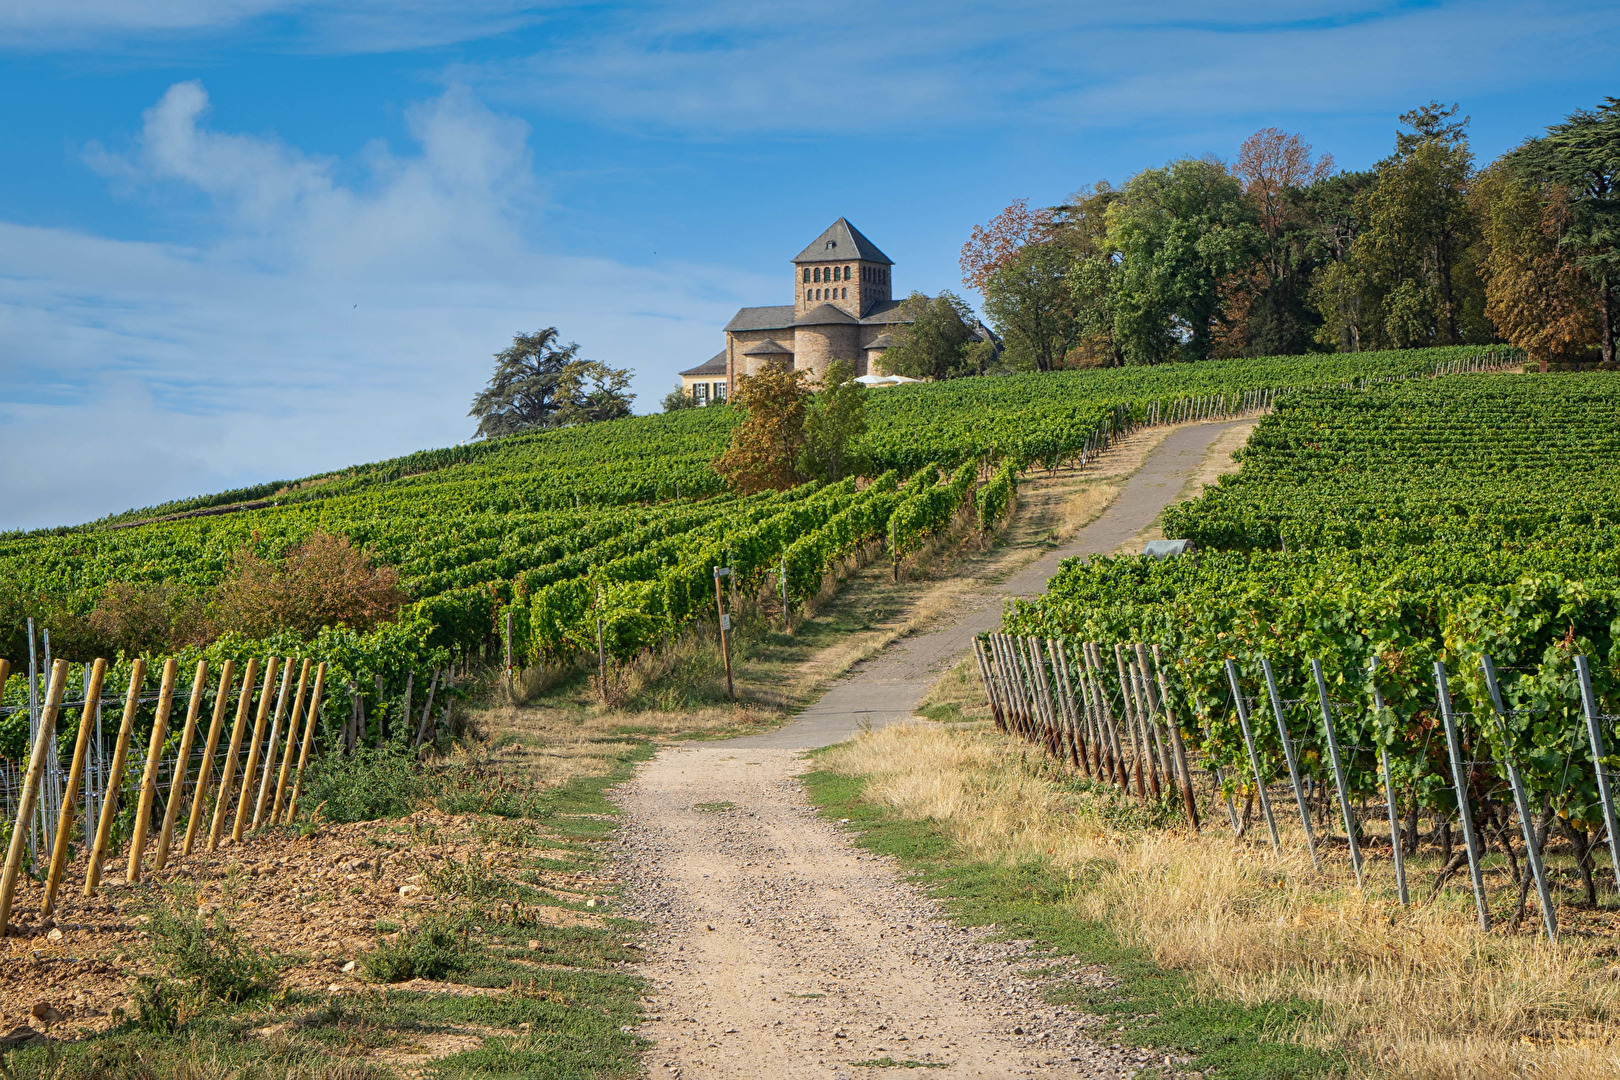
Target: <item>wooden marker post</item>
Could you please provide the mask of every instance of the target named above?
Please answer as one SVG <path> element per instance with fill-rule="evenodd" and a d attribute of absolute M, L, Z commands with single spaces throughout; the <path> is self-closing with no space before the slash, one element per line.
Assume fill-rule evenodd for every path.
<path fill-rule="evenodd" d="M 209 837 L 208 850 L 212 852 L 217 849 L 229 807 L 232 785 L 246 724 L 246 718 L 251 709 L 258 662 L 256 657 L 251 657 L 245 672 L 230 744 L 223 768 Z M 262 697 L 267 698 L 273 681 L 275 660 L 272 656 L 268 664 Z"/>
<path fill-rule="evenodd" d="M 6 934 L 16 883 L 34 814 L 38 791 L 50 744 L 54 737 L 56 720 L 65 686 L 69 664 L 64 659 L 54 663 L 46 700 L 18 802 L 18 815 L 12 832 L 4 869 L 0 874 L 0 938 Z"/>
<path fill-rule="evenodd" d="M 247 762 L 244 767 L 242 780 L 238 796 L 236 816 L 232 831 L 232 842 L 240 843 L 247 821 L 247 816 L 251 798 L 251 786 L 256 773 L 265 728 L 272 700 L 272 692 L 280 659 L 272 655 L 267 664 L 264 684 L 261 694 Z M 215 846 L 211 839 L 210 850 Z"/>
<path fill-rule="evenodd" d="M 167 725 L 177 674 L 177 662 L 171 658 L 164 664 L 160 696 L 149 745 L 149 751 L 144 770 L 126 872 L 126 883 L 132 884 L 139 881 L 152 804 L 155 797 L 156 776 L 167 731 Z"/>
<path fill-rule="evenodd" d="M 735 703 L 732 669 L 729 657 L 729 637 L 730 621 L 725 609 L 720 580 L 722 576 L 730 576 L 733 568 L 716 566 L 713 568 L 717 611 L 719 618 L 719 631 L 728 690 L 728 699 Z"/>
<path fill-rule="evenodd" d="M 54 847 L 41 908 L 42 916 L 50 916 L 67 857 L 68 836 L 74 821 L 75 811 L 74 804 L 82 782 L 87 753 L 106 670 L 105 660 L 97 659 L 84 682 L 85 698 L 72 764 L 58 822 Z M 4 680 L 0 676 L 0 687 Z"/>
<path fill-rule="evenodd" d="M 258 774 L 255 767 L 259 764 L 250 756 L 248 772 L 244 777 L 243 799 L 232 838 L 240 842 L 245 820 L 245 812 L 252 782 L 256 775 L 259 780 L 259 792 L 254 804 L 251 827 L 256 829 L 263 819 L 271 779 L 274 769 L 282 722 L 286 715 L 288 693 L 290 688 L 293 658 L 283 658 L 282 677 L 262 763 L 262 774 Z M 257 738 L 253 750 L 259 750 Z"/>
<path fill-rule="evenodd" d="M 182 854 L 189 856 L 192 852 L 212 774 L 214 758 L 221 733 L 234 673 L 234 660 L 226 660 L 222 669 L 216 701 L 193 796 Z M 250 661 L 246 685 L 250 694 L 254 668 L 254 663 Z"/>
<path fill-rule="evenodd" d="M 290 774 L 294 752 L 299 744 L 299 724 L 307 704 L 305 692 L 312 661 L 305 658 L 302 666 L 292 714 L 288 729 L 286 747 L 276 785 L 269 821 L 273 825 L 278 823 L 286 787 Z"/>
<path fill-rule="evenodd" d="M 413 750 L 417 749 L 424 740 L 430 724 L 432 707 L 438 686 L 441 679 L 441 669 L 436 668 L 430 686 L 430 690 L 412 746 Z M 318 671 L 317 676 L 317 687 L 319 687 L 321 676 Z"/>
<path fill-rule="evenodd" d="M 1156 680 L 1170 738 L 1174 760 L 1181 779 L 1182 793 L 1189 820 L 1195 831 L 1200 831 L 1201 827 L 1188 759 L 1178 724 L 1173 710 L 1169 688 L 1164 671 L 1164 663 L 1159 645 L 1153 645 L 1153 657 Z"/>
<path fill-rule="evenodd" d="M 128 747 L 135 717 L 138 711 L 140 690 L 145 674 L 145 662 L 138 657 L 133 663 L 123 716 L 112 762 L 107 773 L 105 790 L 97 832 L 89 857 L 84 890 L 84 896 L 92 896 L 101 878 L 101 865 L 117 810 L 118 798 L 126 764 Z"/>
<path fill-rule="evenodd" d="M 320 699 L 322 695 L 327 665 L 323 662 L 317 669 L 316 678 L 308 708 L 305 731 L 285 820 L 290 823 L 294 818 L 301 789 L 302 777 L 312 747 L 315 728 L 318 720 Z"/>
<path fill-rule="evenodd" d="M 154 870 L 161 870 L 166 864 L 170 848 L 173 830 L 184 793 L 184 785 L 198 717 L 206 688 L 207 674 L 207 662 L 200 659 L 197 666 L 187 717 L 176 759 L 169 796 L 154 858 Z"/>

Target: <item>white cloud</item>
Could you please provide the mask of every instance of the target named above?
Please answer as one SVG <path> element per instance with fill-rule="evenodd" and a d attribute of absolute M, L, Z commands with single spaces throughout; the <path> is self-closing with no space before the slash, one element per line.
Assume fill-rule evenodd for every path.
<path fill-rule="evenodd" d="M 636 368 L 641 407 L 654 406 L 680 369 L 710 356 L 732 307 L 725 299 L 769 286 L 698 265 L 651 272 L 604 260 L 548 254 L 537 235 L 543 209 L 521 122 L 492 112 L 461 88 L 409 110 L 412 153 L 375 145 L 365 151 L 366 183 L 342 184 L 339 162 L 316 159 L 275 140 L 214 130 L 206 125 L 207 97 L 200 84 L 182 82 L 150 109 L 131 153 L 94 159 L 135 193 L 178 186 L 208 196 L 205 244 L 144 243 L 0 222 L 0 382 L 7 386 L 0 421 L 0 528 L 60 523 L 175 497 L 326 469 L 464 439 L 472 432 L 465 405 L 488 376 L 489 357 L 518 332 L 556 324 L 593 358 Z"/>

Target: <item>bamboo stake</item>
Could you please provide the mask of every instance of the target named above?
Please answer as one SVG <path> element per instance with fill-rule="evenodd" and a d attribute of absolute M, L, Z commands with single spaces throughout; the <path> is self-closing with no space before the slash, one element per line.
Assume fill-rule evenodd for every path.
<path fill-rule="evenodd" d="M 101 879 L 102 859 L 106 849 L 117 808 L 119 791 L 123 780 L 128 748 L 134 721 L 139 708 L 139 693 L 145 674 L 145 661 L 138 657 L 133 663 L 123 716 L 112 762 L 106 777 L 106 785 L 96 837 L 89 858 L 83 894 L 88 897 L 93 895 Z"/>
<path fill-rule="evenodd" d="M 285 818 L 287 822 L 293 822 L 302 788 L 302 777 L 313 743 L 313 737 L 319 714 L 319 706 L 324 686 L 324 680 L 327 669 L 326 663 L 322 662 L 318 667 L 307 713 L 306 724 L 301 751 Z"/>
<path fill-rule="evenodd" d="M 149 744 L 148 756 L 145 765 L 126 872 L 126 883 L 133 884 L 139 881 L 152 804 L 155 797 L 156 776 L 167 731 L 167 721 L 171 708 L 178 667 L 177 662 L 171 658 L 164 663 L 159 701 Z"/>
<path fill-rule="evenodd" d="M 992 719 L 998 730 L 1005 731 L 1005 723 L 1002 710 L 986 660 L 983 642 L 978 637 L 973 640 L 974 655 L 978 665 L 982 683 L 985 689 L 988 704 L 992 714 Z"/>
<path fill-rule="evenodd" d="M 275 790 L 269 821 L 271 825 L 277 824 L 283 804 L 283 799 L 292 764 L 293 752 L 299 742 L 299 724 L 306 706 L 305 691 L 312 661 L 306 658 L 302 665 L 291 718 L 289 722 L 286 747 Z"/>
<path fill-rule="evenodd" d="M 258 765 L 251 752 L 247 771 L 244 775 L 242 799 L 232 839 L 240 842 L 244 826 L 251 786 L 256 777 L 259 781 L 259 792 L 254 804 L 250 827 L 257 829 L 262 820 L 271 777 L 273 773 L 282 722 L 285 717 L 294 658 L 288 657 L 282 660 L 282 675 L 262 764 L 262 776 L 257 770 Z M 256 731 L 253 752 L 259 751 L 260 745 Z"/>
<path fill-rule="evenodd" d="M 1139 796 L 1145 804 L 1149 802 L 1149 796 L 1144 781 L 1142 765 L 1145 740 L 1140 739 L 1141 719 L 1136 708 L 1125 665 L 1122 646 L 1115 642 L 1114 649 L 1122 703 L 1131 738 L 1134 771 Z M 1149 761 L 1149 772 L 1153 780 L 1152 799 L 1157 799 L 1159 795 L 1157 776 L 1153 772 L 1152 762 Z"/>
<path fill-rule="evenodd" d="M 32 824 L 40 781 L 46 762 L 49 745 L 54 737 L 56 720 L 65 686 L 69 664 L 64 660 L 56 660 L 53 666 L 48 692 L 18 803 L 18 815 L 11 836 L 6 862 L 0 876 L 0 938 L 10 930 L 8 922 L 23 853 Z"/>
<path fill-rule="evenodd" d="M 223 769 L 207 848 L 211 852 L 218 848 L 229 806 L 233 780 L 246 724 L 246 718 L 251 709 L 258 662 L 257 657 L 250 657 L 244 676 L 230 743 Z M 273 685 L 275 661 L 273 656 L 268 662 L 262 699 L 268 698 L 269 688 Z"/>
<path fill-rule="evenodd" d="M 54 847 L 41 908 L 42 917 L 51 915 L 67 857 L 68 838 L 75 816 L 75 803 L 82 781 L 87 753 L 106 670 L 106 660 L 97 658 L 84 683 L 84 704 L 72 763 L 57 828 Z M 4 677 L 0 674 L 0 688 L 4 683 Z"/>
<path fill-rule="evenodd" d="M 261 694 L 247 762 L 244 767 L 237 803 L 237 812 L 231 835 L 233 842 L 240 843 L 247 823 L 252 785 L 256 773 L 264 731 L 273 699 L 272 690 L 274 686 L 280 658 L 272 656 L 267 663 L 264 684 Z M 283 680 L 283 694 L 285 691 L 285 680 Z"/>
<path fill-rule="evenodd" d="M 1085 761 L 1085 744 L 1081 729 L 1080 711 L 1074 695 L 1073 684 L 1067 662 L 1065 642 L 1061 639 L 1047 639 L 1048 649 L 1054 660 L 1054 676 L 1064 708 L 1065 720 L 1069 737 L 1069 756 L 1071 766 L 1082 768 L 1085 776 L 1090 777 L 1089 762 Z"/>
<path fill-rule="evenodd" d="M 199 659 L 186 721 L 176 759 L 169 797 L 154 859 L 154 870 L 160 870 L 166 865 L 179 808 L 184 796 L 184 784 L 197 722 L 206 688 L 207 662 Z"/>
<path fill-rule="evenodd" d="M 222 730 L 224 717 L 228 704 L 228 697 L 234 674 L 234 660 L 226 660 L 223 667 L 210 727 L 206 741 L 198 778 L 194 792 L 182 854 L 188 857 L 192 852 L 212 774 L 214 757 Z M 245 685 L 250 693 L 255 664 L 251 660 Z"/>

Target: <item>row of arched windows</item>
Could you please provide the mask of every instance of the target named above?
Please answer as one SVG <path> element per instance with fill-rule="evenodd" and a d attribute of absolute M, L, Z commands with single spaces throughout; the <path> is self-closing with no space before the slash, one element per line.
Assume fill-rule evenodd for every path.
<path fill-rule="evenodd" d="M 849 265 L 823 268 L 818 266 L 803 268 L 803 283 L 807 284 L 827 282 L 848 281 L 852 280 L 852 270 Z M 888 268 L 863 265 L 860 276 L 861 281 L 877 284 L 887 284 L 889 280 Z"/>
<path fill-rule="evenodd" d="M 803 272 L 803 283 L 809 283 L 816 282 L 847 281 L 851 280 L 851 267 L 847 266 L 823 268 L 821 267 L 806 267 Z"/>
<path fill-rule="evenodd" d="M 818 300 L 848 299 L 848 287 L 840 289 L 836 288 L 824 289 L 818 288 L 805 290 L 805 297 L 807 301 Z"/>

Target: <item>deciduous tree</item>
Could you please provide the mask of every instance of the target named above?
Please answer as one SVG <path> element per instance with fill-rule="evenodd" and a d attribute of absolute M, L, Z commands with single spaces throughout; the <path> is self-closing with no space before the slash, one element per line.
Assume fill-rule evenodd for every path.
<path fill-rule="evenodd" d="M 886 373 L 914 378 L 945 379 L 982 373 L 978 365 L 979 352 L 973 348 L 978 339 L 971 329 L 974 319 L 972 311 L 964 301 L 947 290 L 932 298 L 915 291 L 902 303 L 900 313 L 907 321 L 893 331 L 898 341 L 882 353 L 881 366 Z"/>
<path fill-rule="evenodd" d="M 990 278 L 1030 245 L 1045 242 L 1052 222 L 1052 211 L 1045 209 L 1030 209 L 1027 199 L 1017 199 L 984 226 L 975 225 L 960 254 L 959 262 L 963 283 L 969 288 L 983 295 Z"/>
<path fill-rule="evenodd" d="M 853 366 L 844 361 L 832 361 L 823 375 L 821 389 L 814 394 L 807 409 L 804 424 L 804 446 L 799 465 L 800 474 L 823 481 L 837 481 L 860 472 L 862 463 L 856 449 L 857 440 L 867 431 L 864 397 L 867 391 L 855 378 Z"/>
<path fill-rule="evenodd" d="M 805 372 L 777 364 L 767 364 L 758 374 L 738 376 L 731 404 L 746 417 L 733 431 L 728 448 L 712 465 L 734 490 L 743 494 L 789 488 L 805 479 L 799 470 L 806 446 L 805 423 L 811 391 Z"/>
<path fill-rule="evenodd" d="M 1075 260 L 1069 250 L 1060 244 L 1045 242 L 1027 245 L 988 277 L 984 290 L 986 311 L 1005 343 L 1004 359 L 1009 366 L 1026 370 L 1050 371 L 1059 366 L 1078 337 L 1078 326 L 1067 278 Z"/>

